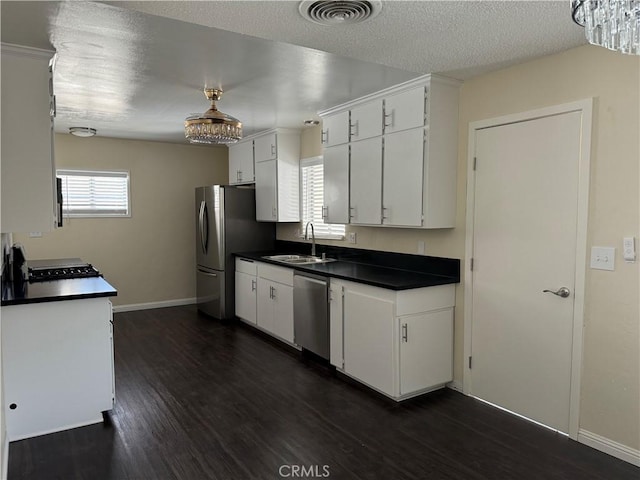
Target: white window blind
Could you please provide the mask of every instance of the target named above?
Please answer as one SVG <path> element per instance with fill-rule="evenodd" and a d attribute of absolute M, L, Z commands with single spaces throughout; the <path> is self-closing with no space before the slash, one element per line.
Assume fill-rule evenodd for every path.
<path fill-rule="evenodd" d="M 323 199 L 323 166 L 322 157 L 315 157 L 312 159 L 305 159 L 301 161 L 302 219 L 302 225 L 303 229 L 307 222 L 311 221 L 314 226 L 314 230 L 316 238 L 325 238 L 340 239 L 344 238 L 345 232 L 345 226 L 341 224 L 328 224 L 324 223 L 322 215 Z"/>
<path fill-rule="evenodd" d="M 57 175 L 62 181 L 63 205 L 63 215 L 70 217 L 123 217 L 130 216 L 129 187 L 129 172 L 123 171 L 92 171 L 70 170 L 58 170 Z"/>

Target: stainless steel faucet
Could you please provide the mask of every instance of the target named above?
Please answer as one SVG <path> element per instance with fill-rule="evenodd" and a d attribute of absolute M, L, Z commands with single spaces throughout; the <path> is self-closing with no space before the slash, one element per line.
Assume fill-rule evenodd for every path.
<path fill-rule="evenodd" d="M 305 230 L 304 239 L 306 240 L 310 239 L 308 237 L 308 227 L 311 226 L 312 244 L 311 255 L 315 257 L 316 255 L 315 235 L 313 223 L 310 221 L 306 223 Z"/>

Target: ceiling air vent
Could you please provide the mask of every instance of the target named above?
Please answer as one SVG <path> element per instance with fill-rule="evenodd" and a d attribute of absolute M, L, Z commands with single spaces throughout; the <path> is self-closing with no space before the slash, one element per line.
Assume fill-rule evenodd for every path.
<path fill-rule="evenodd" d="M 299 6 L 299 11 L 304 18 L 315 23 L 323 25 L 353 24 L 363 22 L 376 16 L 380 13 L 383 3 L 379 0 L 368 1 L 360 0 L 348 0 L 344 1 L 336 0 L 311 0 L 309 1 L 302 1 Z"/>

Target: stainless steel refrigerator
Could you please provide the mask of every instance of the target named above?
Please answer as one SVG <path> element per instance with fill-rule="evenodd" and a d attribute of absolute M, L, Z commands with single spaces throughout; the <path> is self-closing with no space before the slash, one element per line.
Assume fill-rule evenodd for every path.
<path fill-rule="evenodd" d="M 255 190 L 248 186 L 215 185 L 195 188 L 196 223 L 196 258 L 197 300 L 198 310 L 218 319 L 232 319 L 235 315 L 235 261 L 232 253 L 239 252 L 273 250 L 275 241 L 275 224 L 256 222 Z"/>

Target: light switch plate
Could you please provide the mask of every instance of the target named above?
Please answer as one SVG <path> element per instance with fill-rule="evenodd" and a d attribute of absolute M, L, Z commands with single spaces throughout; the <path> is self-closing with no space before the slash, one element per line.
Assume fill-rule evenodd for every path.
<path fill-rule="evenodd" d="M 635 237 L 623 237 L 623 257 L 625 262 L 632 263 L 636 261 Z"/>
<path fill-rule="evenodd" d="M 615 248 L 611 247 L 599 247 L 593 246 L 591 252 L 591 260 L 590 265 L 592 269 L 596 269 L 612 271 L 614 270 L 615 256 Z"/>
<path fill-rule="evenodd" d="M 418 241 L 418 245 L 417 252 L 418 254 L 423 255 L 425 254 L 425 242 L 423 241 Z"/>
<path fill-rule="evenodd" d="M 357 239 L 356 232 L 349 232 L 348 235 L 348 243 L 355 244 L 357 243 Z"/>

